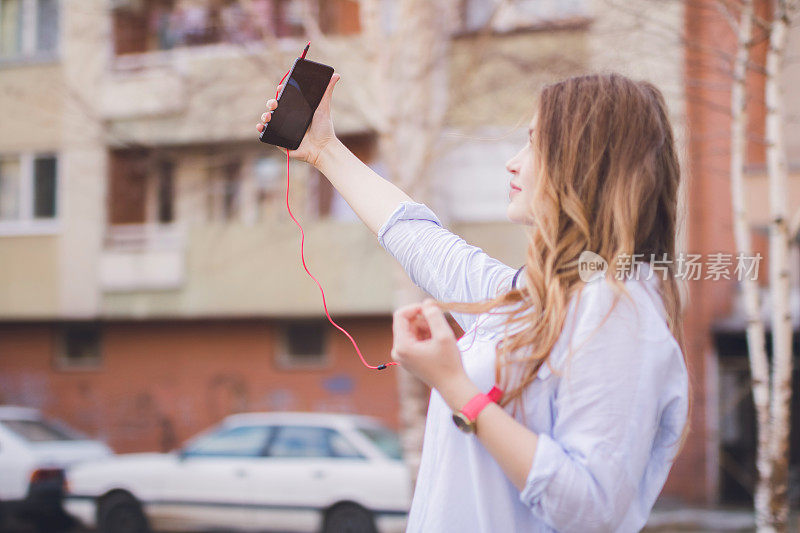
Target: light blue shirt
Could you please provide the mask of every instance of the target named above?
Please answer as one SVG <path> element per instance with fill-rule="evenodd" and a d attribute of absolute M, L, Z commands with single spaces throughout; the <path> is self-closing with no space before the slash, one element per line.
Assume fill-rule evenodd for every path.
<path fill-rule="evenodd" d="M 659 276 L 644 265 L 636 279 L 624 281 L 633 301 L 622 297 L 609 315 L 613 294 L 612 285 L 603 279 L 590 281 L 570 303 L 564 328 L 550 355 L 550 360 L 523 393 L 525 411 L 512 414 L 513 401 L 503 409 L 539 436 L 524 489 L 519 492 L 477 437 L 458 430 L 451 419 L 451 411 L 436 389 L 431 392 L 419 471 L 406 532 L 547 532 L 640 531 L 667 477 L 687 415 L 688 374 L 679 346 L 669 331 L 658 291 Z M 400 262 L 414 283 L 440 301 L 479 301 L 508 290 L 516 271 L 444 228 L 434 213 L 424 204 L 406 201 L 401 203 L 379 230 L 378 243 Z M 494 383 L 495 344 L 503 337 L 501 322 L 504 316 L 452 314 L 466 333 L 458 342 L 466 374 L 481 390 L 488 391 Z M 516 286 L 524 284 L 525 275 L 520 275 Z"/>

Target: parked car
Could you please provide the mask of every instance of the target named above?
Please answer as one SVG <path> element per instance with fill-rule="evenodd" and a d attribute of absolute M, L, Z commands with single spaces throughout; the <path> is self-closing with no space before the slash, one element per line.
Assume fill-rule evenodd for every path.
<path fill-rule="evenodd" d="M 182 449 L 164 454 L 127 454 L 68 469 L 65 508 L 85 526 L 98 529 L 100 533 L 140 533 L 152 530 L 185 531 L 189 530 L 343 532 L 351 531 L 360 533 L 404 531 L 412 492 L 410 476 L 402 459 L 397 435 L 374 418 L 360 415 L 292 412 L 238 414 L 227 417 L 221 424 L 191 439 Z"/>
<path fill-rule="evenodd" d="M 90 439 L 61 423 L 45 419 L 39 411 L 31 408 L 12 406 L 0 406 L 0 530 L 9 529 L 27 523 L 44 532 L 54 532 L 68 527 L 71 521 L 62 508 L 64 469 L 68 466 L 82 461 L 110 456 L 113 452 L 104 443 Z"/>

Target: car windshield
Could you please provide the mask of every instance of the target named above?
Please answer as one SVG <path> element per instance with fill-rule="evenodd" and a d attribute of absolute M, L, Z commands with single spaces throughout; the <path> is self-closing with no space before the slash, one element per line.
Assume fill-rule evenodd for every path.
<path fill-rule="evenodd" d="M 256 457 L 261 455 L 271 431 L 270 426 L 239 426 L 235 427 L 226 427 L 212 433 L 200 436 L 192 441 L 183 451 L 183 455 L 187 457 Z"/>
<path fill-rule="evenodd" d="M 362 426 L 357 429 L 368 438 L 384 452 L 387 456 L 398 460 L 402 459 L 402 449 L 398 435 L 393 431 L 387 428 L 378 426 Z"/>
<path fill-rule="evenodd" d="M 30 442 L 41 442 L 64 441 L 77 440 L 78 436 L 55 424 L 42 420 L 21 420 L 7 419 L 0 421 L 0 423 L 19 436 Z"/>

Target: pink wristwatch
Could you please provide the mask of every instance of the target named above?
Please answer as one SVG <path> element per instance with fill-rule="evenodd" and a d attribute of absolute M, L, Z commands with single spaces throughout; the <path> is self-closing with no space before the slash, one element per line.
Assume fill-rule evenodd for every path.
<path fill-rule="evenodd" d="M 478 393 L 472 398 L 458 411 L 453 413 L 452 418 L 457 427 L 466 433 L 475 433 L 476 429 L 476 419 L 481 410 L 487 405 L 492 402 L 497 403 L 502 398 L 503 392 L 500 388 L 494 385 L 488 393 Z"/>

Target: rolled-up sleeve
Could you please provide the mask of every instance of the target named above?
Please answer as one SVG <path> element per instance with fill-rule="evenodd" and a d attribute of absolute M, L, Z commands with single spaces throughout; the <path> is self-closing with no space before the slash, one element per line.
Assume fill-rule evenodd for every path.
<path fill-rule="evenodd" d="M 637 335 L 636 317 L 622 308 L 631 309 L 621 301 L 604 323 L 595 318 L 609 310 L 604 304 L 586 314 L 593 317 L 576 326 L 572 336 L 574 351 L 553 399 L 554 420 L 551 433 L 540 432 L 534 457 L 519 499 L 536 515 L 559 532 L 619 531 L 631 505 L 637 505 L 637 493 L 645 475 L 659 424 L 661 393 L 665 388 L 664 381 L 670 379 L 670 354 L 675 355 L 667 336 L 663 340 L 644 339 Z"/>
<path fill-rule="evenodd" d="M 478 247 L 470 245 L 457 235 L 444 228 L 436 215 L 424 204 L 416 202 L 402 201 L 379 230 L 377 236 L 380 245 L 400 263 L 414 283 L 436 299 L 444 301 L 474 302 L 494 297 L 502 287 L 509 288 L 516 270 L 491 257 Z M 471 329 L 478 315 L 474 315 L 452 312 L 453 317 L 465 331 Z"/>

